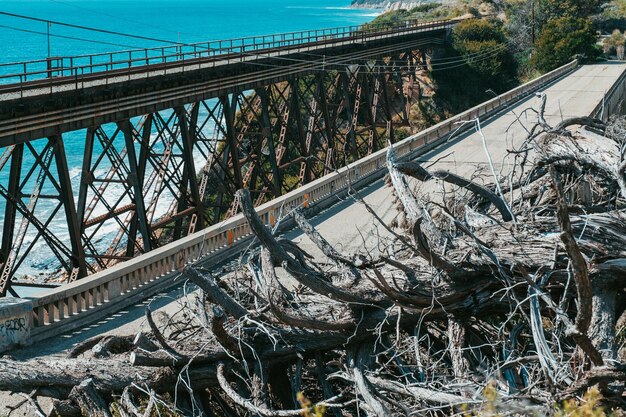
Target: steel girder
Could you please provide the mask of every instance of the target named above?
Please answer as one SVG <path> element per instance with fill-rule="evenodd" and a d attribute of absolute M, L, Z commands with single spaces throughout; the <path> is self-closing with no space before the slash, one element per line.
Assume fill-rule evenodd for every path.
<path fill-rule="evenodd" d="M 11 292 L 11 281 L 35 252 L 49 254 L 42 268 L 62 282 L 77 279 L 204 228 L 236 213 L 238 206 L 233 194 L 239 187 L 249 188 L 258 205 L 303 185 L 394 142 L 396 127 L 410 125 L 410 108 L 416 86 L 415 73 L 424 64 L 422 52 L 410 50 L 389 56 L 321 68 L 319 72 L 248 91 L 242 91 L 130 119 L 118 120 L 115 124 L 97 125 L 80 132 L 83 148 L 82 169 L 74 183 L 65 150 L 68 140 L 60 135 L 5 148 L 0 158 L 0 196 L 5 202 L 0 253 L 0 294 Z M 59 218 L 67 227 L 58 227 Z"/>

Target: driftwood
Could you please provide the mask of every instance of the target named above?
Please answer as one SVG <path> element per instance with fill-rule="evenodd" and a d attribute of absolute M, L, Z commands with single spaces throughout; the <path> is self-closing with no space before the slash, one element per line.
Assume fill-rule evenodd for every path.
<path fill-rule="evenodd" d="M 487 410 L 490 415 L 551 415 L 554 403 L 581 396 L 592 386 L 598 386 L 605 407 L 622 408 L 626 370 L 623 342 L 626 323 L 626 162 L 626 123 L 619 119 L 607 125 L 592 118 L 569 119 L 552 128 L 543 117 L 545 98 L 523 147 L 513 151 L 518 165 L 500 184 L 482 183 L 440 170 L 430 171 L 415 161 L 397 161 L 393 147 L 387 152 L 390 182 L 406 220 L 403 228 L 386 227 L 391 236 L 378 256 L 360 257 L 340 252 L 311 225 L 301 211 L 289 214 L 327 259 L 313 259 L 292 243 L 275 236 L 256 214 L 248 190 L 236 193 L 243 213 L 261 245 L 235 272 L 221 275 L 191 266 L 182 273 L 202 291 L 203 302 L 188 302 L 184 316 L 159 326 L 148 309 L 145 314 L 151 332 L 123 338 L 97 337 L 73 349 L 65 360 L 0 361 L 0 389 L 56 397 L 54 408 L 59 415 L 148 415 L 156 408 L 186 415 L 261 416 L 294 416 L 323 407 L 332 416 L 459 415 Z M 414 185 L 431 186 L 437 178 L 455 193 L 420 195 Z"/>

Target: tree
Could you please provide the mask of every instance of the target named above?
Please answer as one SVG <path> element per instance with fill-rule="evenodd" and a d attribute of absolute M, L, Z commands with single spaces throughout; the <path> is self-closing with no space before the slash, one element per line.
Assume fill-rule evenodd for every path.
<path fill-rule="evenodd" d="M 401 10 L 389 11 L 384 13 L 378 16 L 370 22 L 363 25 L 362 28 L 367 29 L 372 27 L 387 26 L 394 26 L 399 24 L 405 21 L 410 18 L 410 13 L 405 9 L 399 9 Z"/>
<path fill-rule="evenodd" d="M 451 42 L 446 49 L 446 58 L 431 60 L 431 76 L 437 87 L 434 99 L 437 105 L 454 113 L 460 112 L 478 103 L 493 97 L 493 93 L 501 93 L 511 88 L 516 82 L 516 63 L 510 50 L 503 27 L 500 21 L 486 19 L 473 19 L 460 22 L 454 28 Z"/>
<path fill-rule="evenodd" d="M 467 20 L 458 24 L 454 29 L 452 47 L 456 53 L 465 59 L 470 70 L 474 72 L 476 77 L 486 84 L 485 89 L 489 88 L 497 90 L 507 89 L 514 80 L 516 67 L 514 59 L 508 47 L 506 36 L 500 22 L 493 20 L 482 19 L 480 20 Z"/>
<path fill-rule="evenodd" d="M 607 17 L 616 18 L 622 18 L 626 17 L 626 0 L 614 0 L 609 3 L 605 9 L 604 13 Z"/>
<path fill-rule="evenodd" d="M 507 17 L 506 29 L 510 36 L 516 39 L 512 46 L 518 52 L 529 50 L 532 46 L 532 42 L 533 28 L 536 28 L 535 13 L 535 8 L 532 1 L 524 0 L 507 0 L 505 4 L 505 9 Z"/>
<path fill-rule="evenodd" d="M 541 0 L 538 2 L 540 13 L 547 19 L 557 19 L 562 17 L 577 18 L 582 18 L 584 19 L 601 12 L 603 5 L 608 2 L 605 0 Z"/>
<path fill-rule="evenodd" d="M 575 55 L 581 55 L 588 59 L 597 57 L 598 51 L 595 46 L 598 39 L 589 19 L 579 19 L 567 17 L 557 19 L 549 20 L 542 28 L 536 44 L 536 50 L 533 60 L 534 65 L 541 71 L 549 71 L 563 65 L 575 57 Z"/>
<path fill-rule="evenodd" d="M 471 19 L 460 22 L 455 28 L 453 35 L 453 41 L 456 46 L 463 42 L 472 41 L 480 42 L 491 41 L 495 41 L 503 43 L 506 41 L 506 37 L 499 22 L 492 19 Z"/>

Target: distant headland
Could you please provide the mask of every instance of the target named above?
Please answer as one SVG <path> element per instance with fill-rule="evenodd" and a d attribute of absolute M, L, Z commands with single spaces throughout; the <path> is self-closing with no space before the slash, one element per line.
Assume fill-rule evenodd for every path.
<path fill-rule="evenodd" d="M 410 9 L 421 5 L 425 3 L 430 3 L 430 1 L 418 0 L 352 0 L 351 5 L 352 8 L 365 8 L 382 9 L 386 11 L 393 10 L 406 9 Z"/>

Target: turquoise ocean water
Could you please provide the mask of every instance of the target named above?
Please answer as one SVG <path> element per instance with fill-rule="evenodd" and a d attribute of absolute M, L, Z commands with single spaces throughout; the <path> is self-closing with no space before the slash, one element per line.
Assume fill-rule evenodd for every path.
<path fill-rule="evenodd" d="M 348 9 L 349 0 L 209 0 L 1 0 L 0 11 L 109 30 L 180 42 L 189 43 L 256 35 L 363 24 L 376 16 L 378 11 L 370 10 Z M 69 56 L 158 46 L 162 43 L 73 29 L 53 24 L 49 27 L 51 34 L 117 44 L 106 45 L 51 36 L 48 44 L 47 24 L 0 15 L 0 63 L 40 59 L 46 58 L 49 47 L 51 56 Z M 18 275 L 36 275 L 54 271 L 58 266 L 52 253 L 46 249 L 42 238 L 37 239 L 34 227 L 30 226 L 22 246 L 33 243 L 35 250 L 18 271 Z M 83 155 L 84 130 L 63 134 L 75 195 L 77 191 Z M 60 213 L 55 217 L 50 226 L 62 240 L 66 236 L 67 227 Z M 8 164 L 0 172 L 0 185 L 8 186 Z M 37 211 L 44 213 L 52 208 L 45 200 L 37 204 Z M 0 225 L 4 215 L 4 201 L 0 200 Z M 43 141 L 37 141 L 36 148 L 43 146 Z M 38 33 L 27 33 L 15 29 L 20 29 Z"/>
<path fill-rule="evenodd" d="M 0 11 L 31 16 L 75 24 L 169 40 L 189 43 L 246 36 L 360 24 L 372 19 L 376 12 L 369 10 L 348 9 L 349 0 L 214 0 L 1 0 Z M 85 38 L 125 45 L 118 47 L 51 37 L 50 47 L 52 56 L 83 54 L 128 49 L 127 46 L 140 48 L 163 45 L 159 43 L 85 31 L 52 25 L 50 29 L 52 34 Z M 0 27 L 0 62 L 5 62 L 45 58 L 47 54 L 47 38 L 43 35 L 19 32 L 5 27 Z M 0 15 L 0 25 L 20 28 L 40 32 L 47 32 L 46 23 L 32 22 Z"/>

